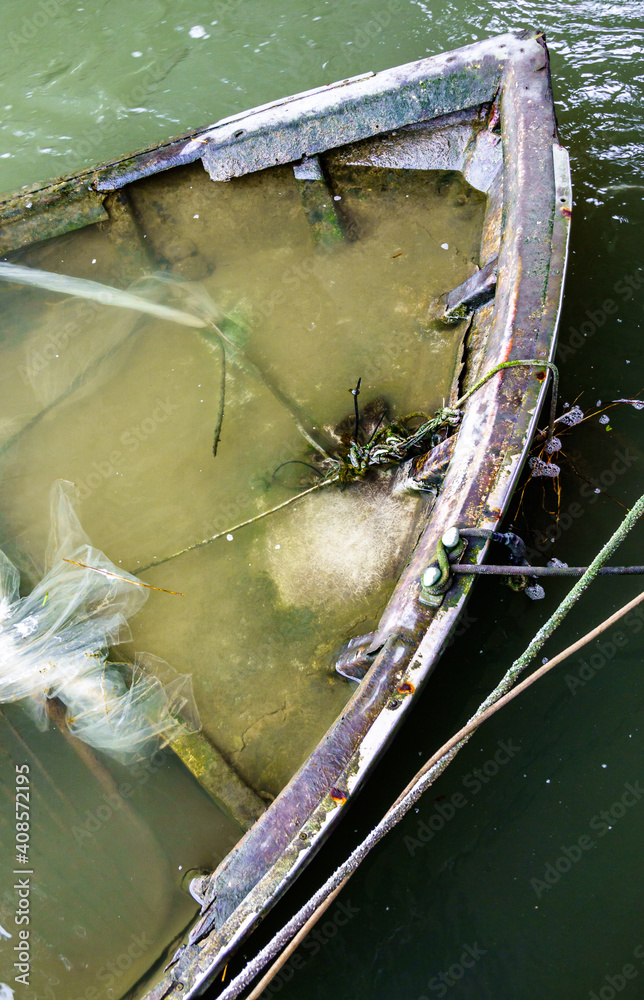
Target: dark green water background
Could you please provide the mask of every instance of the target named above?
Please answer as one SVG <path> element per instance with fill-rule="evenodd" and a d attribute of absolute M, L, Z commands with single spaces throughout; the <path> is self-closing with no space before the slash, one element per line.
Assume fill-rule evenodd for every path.
<path fill-rule="evenodd" d="M 563 400 L 590 408 L 594 403 L 637 394 L 643 387 L 641 324 L 644 280 L 642 242 L 644 159 L 642 124 L 644 10 L 636 2 L 426 3 L 416 0 L 355 2 L 142 0 L 138 3 L 49 0 L 4 0 L 1 11 L 5 55 L 0 70 L 0 189 L 6 191 L 94 163 L 292 92 L 411 60 L 517 27 L 537 26 L 547 32 L 562 143 L 570 150 L 575 200 L 570 261 L 559 337 Z M 644 821 L 641 707 L 644 619 L 638 617 L 574 658 L 487 724 L 395 832 L 369 858 L 310 939 L 266 994 L 294 998 L 542 998 L 633 1000 L 644 995 L 641 846 Z M 469 606 L 466 630 L 445 655 L 404 733 L 399 737 L 338 835 L 297 889 L 304 896 L 390 803 L 419 764 L 468 717 L 567 590 L 565 582 L 549 583 L 545 600 L 537 603 L 483 580 Z M 532 544 L 559 536 L 542 550 L 574 564 L 587 563 L 618 523 L 643 488 L 644 413 L 622 406 L 612 411 L 608 428 L 594 418 L 569 435 L 564 448 L 578 473 L 599 483 L 614 499 L 595 492 L 564 463 L 561 524 L 554 526 L 552 492 L 533 482 L 515 523 Z M 544 651 L 553 654 L 637 593 L 642 580 L 600 580 Z M 622 548 L 619 561 L 644 564 L 644 529 L 639 527 Z"/>

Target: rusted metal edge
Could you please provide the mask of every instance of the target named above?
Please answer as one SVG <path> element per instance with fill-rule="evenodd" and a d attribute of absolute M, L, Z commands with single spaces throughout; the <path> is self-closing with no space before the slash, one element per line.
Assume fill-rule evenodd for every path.
<path fill-rule="evenodd" d="M 455 523 L 495 527 L 502 516 L 523 463 L 546 388 L 530 370 L 512 369 L 489 381 L 469 402 L 443 488 L 430 522 L 378 626 L 383 647 L 369 673 L 327 735 L 269 809 L 217 870 L 213 885 L 223 924 L 186 952 L 162 983 L 148 994 L 149 1000 L 164 996 L 190 997 L 203 990 L 256 921 L 281 895 L 317 849 L 341 813 L 344 802 L 361 783 L 374 760 L 382 753 L 454 632 L 471 587 L 471 580 L 457 580 L 441 608 L 433 612 L 417 603 L 420 572 L 433 558 L 436 542 L 445 529 Z M 556 213 L 553 144 L 558 150 L 546 48 L 542 41 L 512 38 L 503 75 L 502 119 L 506 180 L 504 191 L 505 226 L 499 260 L 499 280 L 488 345 L 482 364 L 487 370 L 503 360 L 552 356 L 565 266 L 565 233 L 558 224 L 564 216 Z"/>

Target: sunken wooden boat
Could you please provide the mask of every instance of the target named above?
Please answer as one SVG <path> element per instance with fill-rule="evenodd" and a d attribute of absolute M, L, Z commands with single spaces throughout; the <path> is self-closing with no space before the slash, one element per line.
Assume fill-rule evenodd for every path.
<path fill-rule="evenodd" d="M 83 354 L 85 368 L 71 370 L 69 385 L 50 388 L 31 408 L 15 403 L 23 423 L 0 442 L 4 476 L 38 467 L 26 486 L 43 490 L 54 473 L 78 484 L 91 535 L 127 568 L 148 566 L 141 578 L 157 586 L 197 594 L 200 579 L 207 581 L 187 627 L 166 603 L 134 639 L 186 669 L 191 648 L 206 665 L 197 688 L 202 734 L 176 741 L 172 748 L 230 817 L 240 837 L 213 871 L 188 879 L 199 909 L 186 931 L 144 956 L 150 973 L 118 979 L 118 988 L 153 1000 L 199 995 L 316 853 L 402 722 L 457 629 L 473 578 L 450 579 L 440 594 L 423 585 L 423 572 L 437 562 L 437 545 L 451 528 L 495 529 L 503 516 L 533 438 L 553 357 L 567 253 L 571 195 L 567 153 L 559 144 L 544 37 L 537 33 L 508 34 L 379 73 L 370 73 L 283 99 L 50 185 L 37 185 L 0 204 L 0 250 L 7 260 L 124 286 L 161 265 L 190 283 L 216 281 L 212 298 L 224 295 L 228 273 L 254 270 L 253 245 L 278 261 L 277 289 L 274 271 L 250 293 L 239 323 L 254 332 L 284 310 L 301 311 L 308 339 L 280 346 L 282 360 L 296 353 L 290 383 L 282 383 L 267 347 L 252 357 L 270 383 L 270 402 L 285 398 L 328 441 L 353 402 L 346 390 L 362 377 L 361 402 L 396 395 L 395 379 L 413 383 L 393 404 L 398 415 L 419 405 L 448 409 L 500 363 L 529 360 L 486 379 L 442 429 L 440 444 L 340 491 L 332 486 L 292 506 L 301 520 L 294 543 L 282 525 L 281 513 L 262 521 L 261 538 L 248 541 L 244 565 L 261 561 L 263 575 L 231 609 L 233 633 L 215 688 L 207 687 L 209 663 L 222 643 L 212 616 L 221 597 L 205 563 L 213 549 L 198 542 L 277 504 L 295 491 L 266 494 L 265 478 L 287 463 L 314 464 L 287 417 L 265 416 L 266 401 L 227 403 L 220 448 L 251 452 L 254 474 L 252 503 L 242 499 L 250 481 L 200 486 L 219 459 L 209 454 L 213 407 L 206 413 L 201 382 L 193 402 L 155 365 L 153 339 L 139 350 L 128 327 L 107 342 L 111 357 L 128 349 L 128 372 L 107 383 L 98 411 L 72 410 L 69 421 L 95 421 L 91 448 L 73 463 L 63 417 L 57 418 L 58 400 L 74 394 L 97 354 Z M 360 348 L 345 347 L 339 318 L 338 337 L 323 349 L 338 371 L 315 382 L 321 364 L 311 345 L 327 317 L 326 293 L 332 298 L 346 269 L 352 274 L 350 291 L 336 303 L 340 315 L 356 296 L 354 317 L 373 308 Z M 248 707 L 253 678 L 247 671 L 243 633 L 257 628 L 256 649 L 264 649 L 269 670 L 310 648 L 318 665 L 305 684 L 306 663 L 259 683 L 260 706 Z M 137 500 L 117 486 L 129 453 L 139 455 L 145 475 L 179 479 L 176 494 Z M 126 392 L 146 396 L 148 380 L 154 384 L 141 419 L 116 429 L 118 449 L 101 441 L 101 414 L 120 406 L 118 379 Z M 364 520 L 366 535 L 339 541 L 356 555 L 332 567 L 320 564 L 331 543 L 337 510 L 347 503 L 349 529 Z M 341 603 L 354 609 L 331 617 L 332 634 L 299 647 L 299 628 L 323 629 L 320 609 L 338 587 L 338 572 L 352 575 Z M 31 376 L 54 372 L 55 358 L 77 335 L 31 344 Z M 381 576 L 368 558 L 375 538 L 401 523 Z M 194 475 L 183 464 L 174 475 L 173 456 L 199 437 Z M 440 387 L 424 392 L 424 381 L 441 357 L 448 357 Z M 211 364 L 212 344 L 186 364 L 191 377 Z M 487 542 L 471 538 L 462 560 L 482 561 Z M 21 292 L 2 289 L 7 315 L 15 316 Z M 54 442 L 66 438 L 59 463 L 42 471 Z M 239 566 L 215 571 L 233 591 L 238 586 Z M 102 529 L 106 508 L 98 496 L 114 504 L 113 535 Z M 131 519 L 152 541 L 139 543 L 121 525 Z M 365 292 L 354 275 L 371 269 L 376 290 Z M 281 240 L 274 233 L 284 212 L 295 227 Z M 281 561 L 291 542 L 305 567 Z M 6 518 L 25 532 L 17 500 Z M 395 298 L 404 330 L 394 339 L 396 316 L 388 311 Z M 49 302 L 26 311 L 36 326 Z M 216 544 L 243 544 L 241 528 Z M 173 561 L 158 558 L 181 548 L 191 552 Z M 379 242 L 370 257 L 369 240 L 378 229 Z M 24 351 L 8 357 L 19 370 Z M 430 193 L 437 202 L 423 215 Z"/>

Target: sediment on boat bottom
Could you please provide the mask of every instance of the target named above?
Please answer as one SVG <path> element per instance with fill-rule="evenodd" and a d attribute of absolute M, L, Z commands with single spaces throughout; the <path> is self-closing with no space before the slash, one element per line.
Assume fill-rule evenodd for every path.
<path fill-rule="evenodd" d="M 354 237 L 332 248 L 315 246 L 293 174 L 284 167 L 218 186 L 195 167 L 138 183 L 131 192 L 141 229 L 167 261 L 187 239 L 206 268 L 199 281 L 230 322 L 226 329 L 267 380 L 228 357 L 224 420 L 216 458 L 212 456 L 213 428 L 220 396 L 221 360 L 216 344 L 196 330 L 34 290 L 1 290 L 8 320 L 0 411 L 1 547 L 20 569 L 26 591 L 43 575 L 50 485 L 60 478 L 75 483 L 79 518 L 92 543 L 127 572 L 136 570 L 277 505 L 315 480 L 316 473 L 284 462 L 310 462 L 311 452 L 292 419 L 295 410 L 326 444 L 354 406 L 349 390 L 362 378 L 360 405 L 382 396 L 393 419 L 415 410 L 433 413 L 449 398 L 460 367 L 464 325 L 430 326 L 425 317 L 429 302 L 470 275 L 477 259 L 484 200 L 456 175 L 404 173 L 392 186 L 385 171 L 344 168 L 335 187 L 355 225 Z M 346 704 L 352 687 L 332 670 L 333 655 L 347 638 L 373 629 L 425 521 L 430 500 L 392 494 L 390 471 L 340 490 L 331 485 L 258 522 L 142 573 L 143 581 L 187 596 L 153 593 L 130 623 L 132 637 L 123 654 L 145 650 L 192 677 L 204 736 L 251 791 L 267 803 L 287 782 Z M 242 831 L 214 805 L 171 751 L 128 767 L 99 755 L 97 771 L 56 728 L 40 734 L 19 706 L 10 706 L 0 721 L 8 789 L 13 763 L 28 762 L 33 783 L 34 859 L 39 864 L 39 904 L 33 908 L 34 988 L 80 994 L 92 986 L 99 996 L 119 995 L 151 964 L 194 913 L 194 903 L 179 887 L 187 867 L 215 867 Z M 120 251 L 97 225 L 22 253 L 22 263 L 110 282 Z M 11 918 L 12 889 L 3 894 L 0 924 Z M 146 942 L 131 942 L 146 927 Z"/>

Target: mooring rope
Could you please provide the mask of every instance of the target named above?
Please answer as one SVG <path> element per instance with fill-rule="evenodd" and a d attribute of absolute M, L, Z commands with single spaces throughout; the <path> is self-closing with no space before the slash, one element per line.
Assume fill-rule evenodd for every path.
<path fill-rule="evenodd" d="M 382 819 L 308 901 L 278 932 L 264 948 L 248 963 L 219 996 L 219 1000 L 234 1000 L 256 977 L 271 959 L 287 948 L 286 957 L 282 956 L 245 1000 L 256 1000 L 291 952 L 293 935 L 314 924 L 375 845 L 398 823 L 424 792 L 440 775 L 481 724 L 574 652 L 594 639 L 644 600 L 644 592 L 575 643 L 543 665 L 520 684 L 514 687 L 517 678 L 555 631 L 644 512 L 644 495 L 642 495 L 592 562 L 582 577 L 572 588 L 548 620 L 539 630 L 522 655 L 513 663 L 497 686 L 481 704 L 468 723 L 435 753 L 417 773 Z M 298 943 L 304 935 L 299 934 Z"/>
<path fill-rule="evenodd" d="M 557 366 L 553 362 L 530 359 L 519 359 L 500 363 L 484 375 L 454 404 L 454 408 L 459 408 L 481 387 L 494 375 L 505 369 L 515 367 L 539 367 L 548 369 L 552 376 L 552 389 L 549 422 L 546 434 L 547 441 L 554 435 L 555 418 L 559 386 L 559 374 Z"/>

